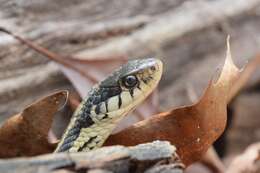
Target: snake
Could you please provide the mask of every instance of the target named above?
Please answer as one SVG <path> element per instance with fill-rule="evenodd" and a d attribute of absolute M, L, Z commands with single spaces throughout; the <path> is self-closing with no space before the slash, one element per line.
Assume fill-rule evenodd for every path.
<path fill-rule="evenodd" d="M 144 101 L 153 91 L 157 86 L 161 78 L 163 69 L 162 61 L 156 58 L 147 58 L 145 59 L 139 59 L 131 60 L 117 69 L 106 78 L 91 88 L 86 98 L 82 101 L 73 114 L 67 127 L 57 147 L 54 152 L 86 152 L 101 147 L 120 121 L 128 114 Z"/>

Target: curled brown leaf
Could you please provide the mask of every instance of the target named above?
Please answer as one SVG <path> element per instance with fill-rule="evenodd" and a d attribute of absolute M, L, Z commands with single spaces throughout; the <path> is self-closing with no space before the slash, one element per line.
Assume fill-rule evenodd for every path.
<path fill-rule="evenodd" d="M 0 128 L 0 157 L 3 158 L 21 156 L 31 156 L 46 153 L 52 152 L 55 146 L 48 141 L 48 133 L 51 127 L 55 113 L 65 105 L 67 99 L 68 93 L 67 91 L 61 91 L 52 94 L 41 99 L 35 102 L 26 108 L 20 113 L 6 120 Z"/>

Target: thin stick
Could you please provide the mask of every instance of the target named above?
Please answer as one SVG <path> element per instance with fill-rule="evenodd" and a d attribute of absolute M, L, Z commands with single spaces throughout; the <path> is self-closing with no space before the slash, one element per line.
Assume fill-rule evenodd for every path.
<path fill-rule="evenodd" d="M 99 80 L 93 76 L 84 72 L 83 70 L 79 69 L 74 66 L 71 66 L 71 63 L 67 61 L 69 61 L 69 59 L 67 59 L 53 52 L 52 52 L 45 48 L 34 43 L 19 36 L 6 29 L 2 27 L 0 27 L 0 31 L 5 33 L 20 41 L 22 43 L 26 45 L 34 50 L 39 53 L 60 64 L 61 64 L 66 67 L 70 68 L 78 72 L 83 76 L 90 80 L 91 82 L 95 83 Z"/>

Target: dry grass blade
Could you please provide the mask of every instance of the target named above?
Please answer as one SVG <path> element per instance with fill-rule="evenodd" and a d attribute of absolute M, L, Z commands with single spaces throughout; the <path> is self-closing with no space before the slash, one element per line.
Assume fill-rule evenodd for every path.
<path fill-rule="evenodd" d="M 52 152 L 55 146 L 48 141 L 48 133 L 51 127 L 55 113 L 61 108 L 63 107 L 67 100 L 68 92 L 66 91 L 61 91 L 52 94 L 41 99 L 35 102 L 26 108 L 20 113 L 8 119 L 0 128 L 0 157 L 3 158 L 21 156 L 30 156 L 35 155 Z"/>
<path fill-rule="evenodd" d="M 205 153 L 216 139 L 221 135 L 226 127 L 228 95 L 232 86 L 239 76 L 239 70 L 233 63 L 230 52 L 229 43 L 228 44 L 226 60 L 219 79 L 215 82 L 211 81 L 202 98 L 196 103 L 190 106 L 183 107 L 159 114 L 155 115 L 148 119 L 135 124 L 127 129 L 112 136 L 107 140 L 107 145 L 117 144 L 128 145 L 135 145 L 141 143 L 152 141 L 157 139 L 162 140 L 167 140 L 176 146 L 177 152 L 181 158 L 184 164 L 188 165 L 200 159 Z"/>
<path fill-rule="evenodd" d="M 50 51 L 47 49 L 34 43 L 29 40 L 25 39 L 14 33 L 2 27 L 0 27 L 0 31 L 5 33 L 13 37 L 34 50 L 52 60 L 70 69 L 74 70 L 84 77 L 90 80 L 91 82 L 95 83 L 99 80 L 96 77 L 91 74 L 86 72 L 82 67 L 79 67 L 83 64 L 88 64 L 93 65 L 97 64 L 101 66 L 105 64 L 103 63 L 107 63 L 112 61 L 116 61 L 120 60 L 121 61 L 125 61 L 124 57 L 115 57 L 101 58 L 91 59 L 85 58 L 84 60 L 82 59 L 78 59 L 71 56 L 67 57 L 61 56 L 60 55 Z"/>

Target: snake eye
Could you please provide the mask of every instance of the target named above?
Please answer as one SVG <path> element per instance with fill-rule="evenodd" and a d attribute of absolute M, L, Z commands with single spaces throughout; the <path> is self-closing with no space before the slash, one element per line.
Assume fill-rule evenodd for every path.
<path fill-rule="evenodd" d="M 137 82 L 138 82 L 137 77 L 133 75 L 128 75 L 130 76 L 125 76 L 127 77 L 123 78 L 123 80 L 122 80 L 125 87 L 127 88 L 131 88 L 135 86 L 136 86 Z"/>
<path fill-rule="evenodd" d="M 151 71 L 156 71 L 156 67 L 154 66 L 152 66 L 150 67 Z"/>

